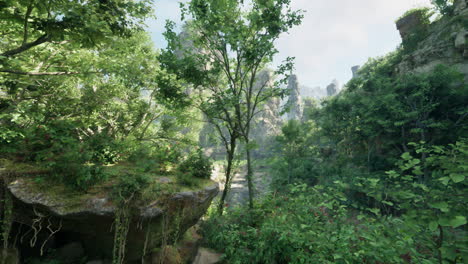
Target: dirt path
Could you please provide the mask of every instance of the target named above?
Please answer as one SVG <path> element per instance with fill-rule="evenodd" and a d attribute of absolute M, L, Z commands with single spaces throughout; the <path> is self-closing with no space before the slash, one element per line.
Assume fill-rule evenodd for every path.
<path fill-rule="evenodd" d="M 226 203 L 231 207 L 232 206 L 244 205 L 248 203 L 249 194 L 248 191 L 248 185 L 246 177 L 246 169 L 242 169 L 239 173 L 235 174 L 231 184 L 231 189 L 226 199 Z M 255 198 L 263 195 L 268 191 L 271 180 L 268 173 L 267 173 L 258 169 L 254 174 L 254 178 Z M 218 167 L 213 174 L 215 176 L 212 178 L 220 184 L 221 192 L 224 187 L 224 172 L 222 168 Z"/>

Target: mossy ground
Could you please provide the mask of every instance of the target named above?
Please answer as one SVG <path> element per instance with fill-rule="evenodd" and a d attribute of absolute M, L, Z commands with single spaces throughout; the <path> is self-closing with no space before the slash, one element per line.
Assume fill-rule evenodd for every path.
<path fill-rule="evenodd" d="M 0 162 L 0 177 L 9 177 L 8 181 L 12 181 L 16 178 L 20 178 L 30 186 L 32 192 L 37 192 L 46 194 L 52 200 L 59 200 L 63 204 L 70 206 L 69 210 L 77 209 L 83 201 L 93 198 L 104 198 L 108 197 L 112 198 L 112 194 L 119 184 L 121 177 L 143 177 L 148 181 L 139 191 L 139 204 L 152 201 L 166 197 L 178 192 L 192 191 L 201 189 L 214 183 L 210 179 L 192 178 L 189 185 L 182 184 L 178 181 L 177 172 L 173 170 L 165 171 L 143 169 L 131 163 L 121 163 L 102 167 L 103 173 L 106 175 L 105 180 L 90 187 L 86 190 L 76 190 L 56 180 L 56 177 L 52 177 L 51 171 L 39 164 L 17 163 L 3 159 Z"/>

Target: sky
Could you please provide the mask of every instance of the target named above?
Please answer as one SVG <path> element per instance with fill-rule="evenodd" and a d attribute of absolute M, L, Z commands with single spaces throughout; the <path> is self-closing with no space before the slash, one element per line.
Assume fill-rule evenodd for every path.
<path fill-rule="evenodd" d="M 305 16 L 301 25 L 294 28 L 287 34 L 282 35 L 276 44 L 279 52 L 274 61 L 273 66 L 280 64 L 287 57 L 295 57 L 295 72 L 301 85 L 312 87 L 319 86 L 324 88 L 336 78 L 343 86 L 352 76 L 351 67 L 355 65 L 363 65 L 369 58 L 382 56 L 395 49 L 402 42 L 395 25 L 394 21 L 406 11 L 412 8 L 424 6 L 429 6 L 430 0 L 292 0 L 292 8 L 305 10 Z M 172 20 L 180 25 L 180 17 L 179 2 L 187 2 L 187 0 L 155 0 L 156 19 L 147 22 L 148 29 L 157 48 L 165 48 L 166 44 L 163 37 L 164 26 L 167 19 Z"/>

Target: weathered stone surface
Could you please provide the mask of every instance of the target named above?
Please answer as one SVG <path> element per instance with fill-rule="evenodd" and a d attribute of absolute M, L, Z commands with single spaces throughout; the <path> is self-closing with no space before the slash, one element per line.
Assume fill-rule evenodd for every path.
<path fill-rule="evenodd" d="M 402 39 L 405 39 L 412 34 L 412 33 L 423 25 L 423 12 L 421 11 L 417 11 L 403 17 L 396 21 L 396 25 Z"/>
<path fill-rule="evenodd" d="M 319 86 L 313 87 L 313 88 L 303 85 L 300 84 L 299 86 L 302 99 L 308 97 L 312 98 L 316 100 L 320 100 L 326 97 L 327 97 L 326 89 L 322 88 Z"/>
<path fill-rule="evenodd" d="M 468 0 L 455 0 L 454 3 L 455 8 L 454 9 L 454 13 L 455 15 L 459 15 L 465 13 L 465 15 L 468 11 Z"/>
<path fill-rule="evenodd" d="M 264 104 L 262 106 L 261 112 L 254 117 L 251 133 L 252 139 L 257 143 L 258 147 L 252 151 L 254 156 L 259 157 L 267 154 L 269 145 L 271 145 L 269 141 L 274 136 L 279 134 L 282 123 L 280 115 L 280 98 L 271 98 Z M 257 91 L 263 87 L 269 89 L 273 87 L 274 81 L 273 72 L 270 70 L 263 70 L 258 74 L 257 79 L 254 85 L 254 90 Z"/>
<path fill-rule="evenodd" d="M 467 48 L 468 34 L 468 30 L 462 30 L 456 35 L 455 42 L 455 48 L 457 48 L 459 50 L 464 51 L 465 48 Z"/>
<path fill-rule="evenodd" d="M 7 186 L 14 199 L 14 221 L 30 227 L 39 221 L 43 221 L 45 225 L 49 220 L 53 230 L 60 229 L 59 233 L 72 234 L 74 241 L 81 241 L 86 255 L 90 257 L 111 259 L 114 239 L 114 219 L 117 209 L 110 196 L 110 191 L 105 188 L 87 193 L 74 193 L 52 185 L 50 189 L 39 188 L 31 178 L 19 178 Z M 146 248 L 151 249 L 156 248 L 164 241 L 169 243 L 177 239 L 190 227 L 194 225 L 205 212 L 212 200 L 218 194 L 218 185 L 213 182 L 211 184 L 192 190 L 163 195 L 150 202 L 137 201 L 132 209 L 132 217 L 127 238 L 127 247 L 126 260 L 135 261 L 142 257 L 146 241 Z"/>
<path fill-rule="evenodd" d="M 439 64 L 444 64 L 453 67 L 465 75 L 465 80 L 468 81 L 468 62 L 467 31 L 465 24 L 468 19 L 468 10 L 466 7 L 466 0 L 460 0 L 455 3 L 456 9 L 454 16 L 447 16 L 433 23 L 427 28 L 428 36 L 420 42 L 414 51 L 404 56 L 402 60 L 397 66 L 397 71 L 401 74 L 413 72 L 416 73 L 423 73 L 431 71 Z"/>
<path fill-rule="evenodd" d="M 183 264 L 182 258 L 179 253 L 178 249 L 172 246 L 166 246 L 160 250 L 157 251 L 152 253 L 151 258 L 151 264 L 162 264 L 160 263 L 169 264 Z"/>
<path fill-rule="evenodd" d="M 287 115 L 287 119 L 290 120 L 300 120 L 302 119 L 303 111 L 303 106 L 302 99 L 300 93 L 299 85 L 297 76 L 293 74 L 294 75 L 291 75 L 288 82 L 288 86 L 287 88 L 290 94 L 289 95 L 289 99 L 287 103 L 289 107 L 289 111 Z"/>
<path fill-rule="evenodd" d="M 355 67 L 354 65 L 351 69 L 352 73 L 352 78 L 355 78 L 359 77 L 359 73 L 358 72 L 360 68 L 359 64 L 358 66 L 357 64 Z"/>
<path fill-rule="evenodd" d="M 215 264 L 220 262 L 221 260 L 222 254 L 218 253 L 206 248 L 199 248 L 197 255 L 194 261 L 193 260 L 193 264 Z"/>
<path fill-rule="evenodd" d="M 327 96 L 332 96 L 337 94 L 340 88 L 339 89 L 339 84 L 337 80 L 335 78 L 331 84 L 327 86 Z"/>

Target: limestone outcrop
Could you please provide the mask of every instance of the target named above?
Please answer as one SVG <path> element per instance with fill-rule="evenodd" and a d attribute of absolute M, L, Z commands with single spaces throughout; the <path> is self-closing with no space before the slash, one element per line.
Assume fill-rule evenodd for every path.
<path fill-rule="evenodd" d="M 299 85 L 298 80 L 296 75 L 291 75 L 289 78 L 288 84 L 287 88 L 289 92 L 289 98 L 287 104 L 289 108 L 289 110 L 287 114 L 287 119 L 290 120 L 301 120 L 302 118 L 303 112 L 303 108 L 302 99 L 300 93 Z"/>
<path fill-rule="evenodd" d="M 21 237 L 15 246 L 22 250 L 27 250 L 29 255 L 52 248 L 57 248 L 58 244 L 81 244 L 88 259 L 111 259 L 114 245 L 114 239 L 115 231 L 118 225 L 115 221 L 116 217 L 122 210 L 116 203 L 112 197 L 112 190 L 110 185 L 95 186 L 85 193 L 71 191 L 63 186 L 57 185 L 49 186 L 39 183 L 32 177 L 20 177 L 0 187 L 11 195 L 13 203 L 13 225 L 12 234 Z M 136 200 L 129 209 L 129 223 L 126 239 L 125 263 L 132 263 L 141 262 L 142 257 L 151 253 L 151 250 L 165 244 L 169 244 L 182 237 L 186 230 L 195 224 L 206 211 L 212 200 L 217 194 L 219 190 L 217 184 L 207 180 L 206 185 L 186 191 L 153 193 L 151 200 Z M 155 177 L 156 185 L 160 189 L 176 183 L 166 178 Z"/>
<path fill-rule="evenodd" d="M 326 97 L 327 97 L 326 89 L 324 89 L 319 86 L 314 87 L 312 88 L 304 85 L 300 85 L 300 89 L 301 95 L 303 99 L 307 97 L 308 97 L 312 98 L 316 100 L 320 100 Z"/>
<path fill-rule="evenodd" d="M 354 66 L 351 68 L 352 73 L 352 77 L 353 79 L 359 77 L 359 73 L 358 72 L 360 68 L 360 66 L 358 65 Z"/>
<path fill-rule="evenodd" d="M 421 9 L 402 17 L 396 21 L 396 25 L 402 39 L 404 40 L 406 39 L 417 30 L 418 30 L 422 27 L 424 27 L 424 10 Z"/>
<path fill-rule="evenodd" d="M 454 4 L 454 10 L 453 15 L 448 15 L 431 24 L 426 28 L 427 32 L 427 37 L 417 44 L 416 48 L 408 54 L 405 54 L 401 62 L 397 66 L 398 73 L 406 73 L 411 72 L 422 73 L 431 71 L 436 65 L 443 64 L 452 66 L 465 75 L 465 80 L 468 81 L 468 29 L 467 25 L 468 17 L 468 7 L 467 0 L 457 0 Z M 411 31 L 411 27 L 418 26 L 414 23 L 409 23 L 403 28 L 397 21 L 397 25 L 403 38 L 406 36 L 406 31 Z"/>
<path fill-rule="evenodd" d="M 336 95 L 339 91 L 340 89 L 338 81 L 336 80 L 337 79 L 333 80 L 331 84 L 327 86 L 327 96 L 331 96 Z"/>
<path fill-rule="evenodd" d="M 280 98 L 275 98 L 270 98 L 262 107 L 261 112 L 254 117 L 254 124 L 252 128 L 251 134 L 258 147 L 253 152 L 256 157 L 264 156 L 268 153 L 274 136 L 280 134 L 282 123 L 280 112 Z M 259 73 L 256 81 L 254 85 L 254 89 L 257 90 L 264 86 L 271 88 L 274 84 L 273 72 L 269 70 L 264 70 Z"/>

